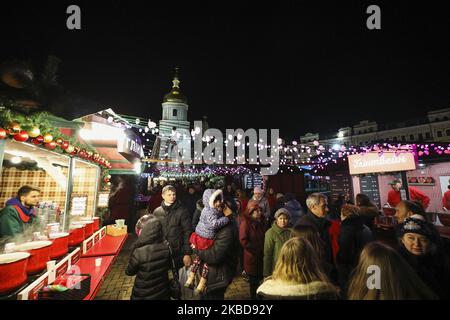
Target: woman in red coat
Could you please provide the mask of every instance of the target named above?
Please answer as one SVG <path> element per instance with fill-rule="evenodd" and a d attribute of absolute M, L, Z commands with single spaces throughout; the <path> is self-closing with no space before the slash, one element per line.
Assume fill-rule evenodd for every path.
<path fill-rule="evenodd" d="M 256 291 L 263 277 L 263 259 L 265 228 L 264 218 L 262 220 L 262 209 L 258 206 L 250 206 L 244 213 L 244 218 L 240 226 L 240 242 L 244 250 L 244 270 L 249 277 L 250 291 L 251 300 L 256 300 Z"/>

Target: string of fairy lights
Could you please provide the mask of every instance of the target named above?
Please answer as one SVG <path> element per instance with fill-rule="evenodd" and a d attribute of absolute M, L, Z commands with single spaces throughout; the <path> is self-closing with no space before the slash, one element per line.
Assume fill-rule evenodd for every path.
<path fill-rule="evenodd" d="M 266 144 L 263 140 L 248 142 L 243 134 L 239 133 L 236 135 L 227 135 L 223 141 L 224 148 L 223 159 L 219 155 L 217 163 L 207 165 L 201 162 L 204 157 L 209 155 L 202 152 L 200 153 L 194 150 L 192 159 L 183 165 L 169 165 L 163 160 L 168 156 L 167 152 L 160 157 L 161 162 L 146 162 L 147 167 L 152 171 L 148 174 L 159 175 L 171 175 L 175 177 L 192 177 L 202 175 L 234 175 L 254 173 L 258 172 L 260 166 L 267 166 L 278 160 L 280 173 L 292 173 L 303 171 L 319 172 L 334 164 L 346 162 L 349 155 L 364 154 L 371 152 L 377 152 L 380 157 L 387 152 L 393 152 L 396 156 L 403 152 L 411 152 L 420 159 L 429 156 L 441 156 L 450 155 L 450 143 L 411 143 L 407 144 L 395 143 L 376 143 L 365 146 L 357 146 L 335 145 L 328 147 L 321 145 L 319 141 L 314 141 L 310 144 L 299 144 L 296 140 L 288 144 L 280 138 L 272 145 Z M 136 133 L 140 135 L 144 150 L 145 159 L 150 159 L 153 146 L 158 137 L 162 137 L 156 123 L 150 119 L 107 113 L 108 123 L 119 122 L 129 129 L 133 128 Z M 163 137 L 176 141 L 201 139 L 204 148 L 219 141 L 215 136 L 202 135 L 201 129 L 197 127 L 191 130 L 191 137 L 173 131 L 171 137 Z M 260 155 L 263 151 L 270 155 L 273 147 L 279 157 L 270 157 L 269 163 L 260 161 L 259 155 L 252 159 L 246 152 L 250 148 L 256 148 Z M 234 151 L 233 158 L 229 153 L 230 148 Z"/>

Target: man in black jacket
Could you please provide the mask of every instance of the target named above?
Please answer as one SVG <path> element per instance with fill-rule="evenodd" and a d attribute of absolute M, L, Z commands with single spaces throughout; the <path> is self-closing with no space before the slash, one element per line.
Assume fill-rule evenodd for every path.
<path fill-rule="evenodd" d="M 327 198 L 322 194 L 318 193 L 314 193 L 309 195 L 306 202 L 308 208 L 308 212 L 302 217 L 297 221 L 296 225 L 309 226 L 315 229 L 318 233 L 324 244 L 325 261 L 332 266 L 334 265 L 333 253 L 331 239 L 329 232 L 329 230 L 331 223 L 326 217 L 328 210 Z M 330 275 L 332 279 L 336 281 L 337 276 L 332 272 L 336 272 L 330 266 Z"/>
<path fill-rule="evenodd" d="M 352 270 L 355 268 L 358 262 L 360 254 L 366 244 L 374 240 L 372 232 L 367 226 L 363 224 L 363 220 L 359 213 L 359 208 L 356 206 L 348 204 L 344 204 L 341 209 L 341 228 L 338 240 L 339 246 L 339 250 L 336 257 L 336 261 L 339 278 L 339 284 L 343 290 L 347 290 L 347 283 Z"/>
<path fill-rule="evenodd" d="M 200 298 L 203 300 L 224 300 L 224 295 L 228 286 L 232 281 L 236 272 L 238 245 L 239 247 L 237 229 L 235 222 L 232 218 L 228 224 L 217 232 L 215 237 L 213 246 L 208 249 L 199 251 L 198 254 L 201 260 L 207 263 L 209 268 L 208 280 L 206 293 Z M 224 215 L 228 216 L 232 216 L 233 212 L 226 203 L 224 211 Z"/>
<path fill-rule="evenodd" d="M 163 229 L 164 238 L 170 243 L 173 253 L 174 259 L 177 269 L 181 268 L 184 265 L 191 265 L 192 261 L 190 255 L 192 252 L 190 245 L 189 239 L 192 232 L 192 218 L 188 211 L 176 198 L 176 190 L 172 185 L 168 185 L 163 188 L 162 193 L 163 200 L 161 206 L 155 209 L 153 213 L 161 222 Z"/>

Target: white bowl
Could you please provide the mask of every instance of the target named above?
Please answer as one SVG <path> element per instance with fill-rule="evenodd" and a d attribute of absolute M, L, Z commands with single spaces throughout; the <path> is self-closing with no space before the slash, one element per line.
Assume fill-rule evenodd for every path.
<path fill-rule="evenodd" d="M 0 264 L 7 264 L 11 263 L 28 258 L 30 255 L 30 253 L 26 252 L 13 252 L 15 253 L 1 254 L 0 255 Z"/>
<path fill-rule="evenodd" d="M 50 241 L 32 241 L 30 242 L 25 243 L 18 245 L 17 244 L 14 248 L 14 251 L 26 251 L 38 249 L 52 245 L 52 242 Z"/>
<path fill-rule="evenodd" d="M 69 233 L 61 232 L 57 232 L 55 233 L 50 233 L 49 236 L 50 239 L 55 239 L 64 237 L 69 236 Z"/>

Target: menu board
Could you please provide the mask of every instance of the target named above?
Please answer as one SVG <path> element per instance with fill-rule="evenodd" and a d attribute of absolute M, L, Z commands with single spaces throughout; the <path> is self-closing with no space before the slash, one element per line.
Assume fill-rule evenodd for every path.
<path fill-rule="evenodd" d="M 348 174 L 342 173 L 338 173 L 330 177 L 330 183 L 331 199 L 332 203 L 336 201 L 341 193 L 344 196 L 346 200 L 353 200 L 352 177 Z"/>
<path fill-rule="evenodd" d="M 97 207 L 104 208 L 102 207 L 107 207 L 108 205 L 109 196 L 109 192 L 101 192 L 100 194 L 99 192 Z"/>
<path fill-rule="evenodd" d="M 252 186 L 257 187 L 255 186 L 261 187 L 262 185 L 263 179 L 262 175 L 258 174 L 255 174 L 253 175 L 254 179 L 254 185 Z"/>
<path fill-rule="evenodd" d="M 252 189 L 257 186 L 260 187 L 261 187 L 263 182 L 263 178 L 262 175 L 258 174 L 250 174 L 244 176 L 244 181 L 245 189 Z"/>
<path fill-rule="evenodd" d="M 84 195 L 77 195 L 72 197 L 72 201 L 71 212 L 72 215 L 85 215 L 87 207 L 87 202 L 88 196 Z"/>
<path fill-rule="evenodd" d="M 360 182 L 361 194 L 365 194 L 369 197 L 372 202 L 380 208 L 381 206 L 380 194 L 379 192 L 378 177 L 373 175 L 367 175 L 369 176 L 364 176 L 360 177 Z"/>

